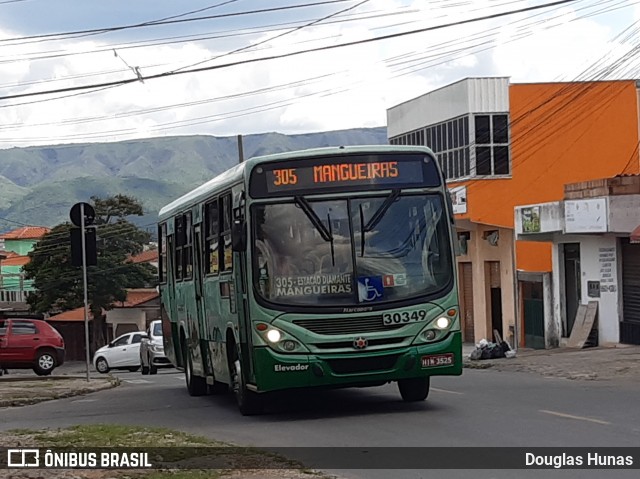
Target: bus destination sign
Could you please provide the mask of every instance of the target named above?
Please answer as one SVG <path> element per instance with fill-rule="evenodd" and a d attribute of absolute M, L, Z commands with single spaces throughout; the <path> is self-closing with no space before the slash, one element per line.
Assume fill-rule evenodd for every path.
<path fill-rule="evenodd" d="M 252 194 L 259 196 L 268 196 L 280 193 L 291 194 L 298 191 L 307 193 L 313 191 L 321 192 L 360 189 L 364 186 L 383 188 L 391 188 L 423 186 L 432 187 L 439 186 L 440 182 L 433 160 L 426 155 L 389 155 L 344 157 L 339 161 L 320 158 L 272 163 L 259 166 L 254 172 L 252 180 Z"/>

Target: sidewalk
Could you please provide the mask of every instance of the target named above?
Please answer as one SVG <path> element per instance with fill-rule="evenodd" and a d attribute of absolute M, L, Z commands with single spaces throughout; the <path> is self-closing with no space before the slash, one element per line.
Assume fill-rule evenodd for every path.
<path fill-rule="evenodd" d="M 50 377 L 70 376 L 86 379 L 86 363 L 83 361 L 67 361 L 61 366 L 56 367 L 51 374 Z M 0 377 L 0 381 L 5 378 L 29 377 L 37 381 L 38 377 L 31 369 L 9 369 L 9 373 Z M 99 374 L 91 364 L 89 367 L 89 374 L 90 378 L 105 378 L 109 375 Z"/>
<path fill-rule="evenodd" d="M 548 377 L 556 377 L 575 380 L 607 381 L 614 380 L 629 382 L 640 382 L 640 346 L 628 345 L 617 345 L 617 347 L 600 347 L 580 349 L 557 348 L 546 350 L 518 349 L 516 358 L 509 359 L 505 358 L 485 360 L 470 360 L 469 355 L 475 346 L 465 344 L 463 350 L 465 367 L 479 369 L 489 368 L 500 371 L 513 371 L 533 373 Z"/>

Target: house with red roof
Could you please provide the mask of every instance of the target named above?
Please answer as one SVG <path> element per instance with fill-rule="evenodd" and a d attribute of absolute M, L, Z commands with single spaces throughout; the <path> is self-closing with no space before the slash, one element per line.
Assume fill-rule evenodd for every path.
<path fill-rule="evenodd" d="M 33 290 L 32 282 L 24 279 L 23 267 L 29 262 L 28 253 L 33 250 L 35 245 L 50 229 L 45 227 L 37 226 L 24 226 L 5 233 L 0 234 L 0 252 L 3 256 L 0 262 L 0 309 L 4 310 L 21 311 L 27 311 L 26 298 L 29 292 Z"/>
<path fill-rule="evenodd" d="M 127 299 L 123 302 L 118 302 L 113 305 L 113 309 L 106 311 L 107 335 L 107 340 L 110 341 L 122 334 L 133 331 L 142 331 L 146 329 L 150 322 L 160 318 L 160 302 L 158 290 L 151 288 L 127 289 Z M 67 351 L 67 359 L 72 360 L 85 360 L 84 319 L 84 306 L 73 310 L 67 311 L 47 317 L 47 321 L 59 331 L 64 338 Z M 90 332 L 93 317 L 89 311 Z"/>

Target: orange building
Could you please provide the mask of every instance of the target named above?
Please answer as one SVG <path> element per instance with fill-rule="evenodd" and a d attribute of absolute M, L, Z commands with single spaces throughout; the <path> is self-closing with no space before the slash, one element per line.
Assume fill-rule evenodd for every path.
<path fill-rule="evenodd" d="M 457 212 L 456 219 L 461 253 L 458 258 L 461 303 L 466 341 L 477 341 L 482 338 L 492 339 L 494 329 L 513 343 L 531 347 L 548 347 L 558 345 L 545 339 L 543 317 L 553 315 L 551 275 L 552 266 L 551 243 L 514 240 L 514 208 L 519 205 L 558 201 L 563 199 L 565 184 L 640 172 L 639 135 L 638 84 L 634 81 L 511 84 L 507 78 L 472 78 L 466 79 L 391 108 L 387 111 L 389 140 L 393 144 L 425 144 L 434 150 L 447 176 Z"/>

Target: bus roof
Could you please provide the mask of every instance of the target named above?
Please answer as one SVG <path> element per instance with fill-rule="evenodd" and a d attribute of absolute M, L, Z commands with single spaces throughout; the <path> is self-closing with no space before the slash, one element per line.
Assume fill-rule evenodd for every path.
<path fill-rule="evenodd" d="M 244 178 L 246 172 L 251 171 L 256 164 L 282 160 L 307 158 L 319 156 L 333 156 L 349 154 L 367 154 L 397 152 L 428 152 L 434 154 L 429 148 L 422 146 L 376 145 L 366 145 L 362 146 L 351 146 L 327 147 L 293 151 L 254 157 L 231 168 L 175 200 L 162 208 L 159 213 L 159 221 L 163 221 L 184 210 L 196 204 L 237 183 Z"/>

